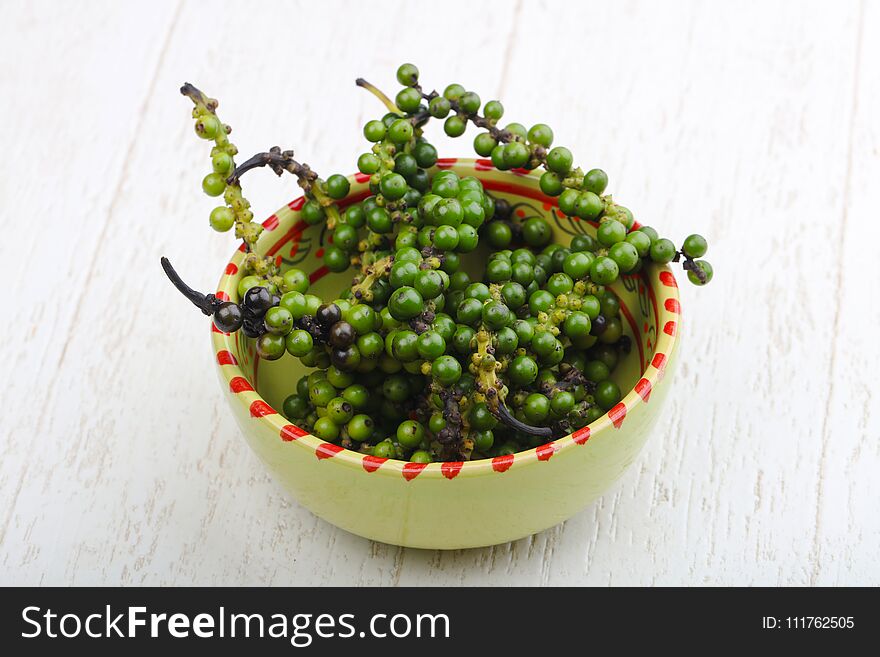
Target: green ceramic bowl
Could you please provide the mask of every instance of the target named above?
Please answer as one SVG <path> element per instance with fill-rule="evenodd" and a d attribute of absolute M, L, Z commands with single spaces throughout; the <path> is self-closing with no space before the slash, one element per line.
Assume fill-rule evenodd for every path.
<path fill-rule="evenodd" d="M 212 343 L 222 389 L 248 443 L 279 482 L 304 506 L 328 522 L 358 535 L 391 544 L 423 548 L 454 549 L 497 544 L 530 535 L 564 521 L 607 490 L 637 457 L 662 406 L 677 359 L 680 312 L 677 284 L 669 268 L 651 266 L 638 275 L 625 276 L 613 287 L 620 299 L 625 331 L 633 340 L 633 348 L 616 369 L 615 378 L 626 396 L 610 412 L 589 426 L 540 447 L 512 455 L 463 463 L 418 464 L 367 456 L 318 439 L 288 421 L 277 410 L 306 369 L 295 358 L 287 356 L 273 362 L 257 359 L 253 342 L 238 333 L 229 335 L 213 330 Z M 327 299 L 338 295 L 350 279 L 351 274 L 329 274 L 320 261 L 327 235 L 323 226 L 309 227 L 298 218 L 304 199 L 298 198 L 267 219 L 257 250 L 277 257 L 284 268 L 294 266 L 310 272 L 313 292 Z M 592 223 L 570 219 L 558 212 L 555 200 L 540 193 L 537 173 L 496 171 L 488 160 L 452 159 L 438 161 L 438 167 L 478 177 L 492 194 L 508 200 L 519 217 L 542 215 L 550 220 L 558 243 L 567 244 L 576 234 L 596 232 Z M 236 300 L 243 251 L 238 251 L 227 265 L 216 295 Z M 367 176 L 355 175 L 347 202 L 356 202 L 368 196 Z"/>

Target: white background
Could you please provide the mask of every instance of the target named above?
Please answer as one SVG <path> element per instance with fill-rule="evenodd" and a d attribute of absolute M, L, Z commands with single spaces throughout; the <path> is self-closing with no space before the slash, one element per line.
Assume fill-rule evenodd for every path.
<path fill-rule="evenodd" d="M 880 396 L 875 389 L 880 313 L 880 4 L 873 2 L 307 2 L 6 2 L 0 3 L 0 187 L 4 280 L 0 484 L 0 584 L 601 584 L 880 584 Z M 506 105 L 509 120 L 548 123 L 582 166 L 606 169 L 615 198 L 677 241 L 693 230 L 708 235 L 716 276 L 709 289 L 682 288 L 685 328 L 682 366 L 665 412 L 639 460 L 609 493 L 567 523 L 515 543 L 479 550 L 443 553 L 400 549 L 359 539 L 316 519 L 275 485 L 241 439 L 216 385 L 205 319 L 186 306 L 160 273 L 159 255 L 169 255 L 187 280 L 210 290 L 235 245 L 206 226 L 212 203 L 199 189 L 209 165 L 206 143 L 196 139 L 180 84 L 189 80 L 221 99 L 220 112 L 245 156 L 273 145 L 292 148 L 321 173 L 350 172 L 364 147 L 359 129 L 383 109 L 352 82 L 361 74 L 393 94 L 396 65 L 417 62 L 428 89 L 456 81 Z M 247 194 L 263 217 L 298 194 L 293 181 L 261 172 L 247 179 Z M 471 155 L 470 137 L 452 143 L 433 129 L 444 156 Z"/>

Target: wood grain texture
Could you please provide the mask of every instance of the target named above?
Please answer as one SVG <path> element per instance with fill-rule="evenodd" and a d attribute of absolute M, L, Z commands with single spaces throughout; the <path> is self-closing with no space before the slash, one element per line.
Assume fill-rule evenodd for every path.
<path fill-rule="evenodd" d="M 880 482 L 880 403 L 870 381 L 878 359 L 880 262 L 871 251 L 880 238 L 880 5 L 876 2 L 673 3 L 449 2 L 436 14 L 423 2 L 282 2 L 251 5 L 164 0 L 146 4 L 6 2 L 0 8 L 0 66 L 0 123 L 7 152 L 0 165 L 8 318 L 3 327 L 3 409 L 0 415 L 0 584 L 343 584 L 384 585 L 880 584 Z M 349 172 L 362 149 L 360 126 L 381 109 L 352 82 L 360 74 L 392 92 L 394 68 L 404 59 L 418 62 L 428 87 L 458 80 L 487 99 L 500 96 L 512 121 L 549 123 L 582 164 L 606 169 L 616 198 L 676 240 L 695 228 L 709 237 L 716 277 L 708 290 L 683 289 L 685 352 L 668 407 L 639 461 L 607 495 L 568 522 L 531 538 L 492 548 L 446 553 L 400 549 L 356 538 L 313 517 L 275 486 L 239 436 L 216 388 L 204 319 L 188 310 L 162 279 L 157 257 L 168 254 L 186 279 L 209 289 L 234 246 L 206 227 L 212 202 L 198 191 L 208 164 L 205 144 L 195 139 L 179 84 L 191 80 L 221 99 L 220 112 L 243 151 L 289 146 L 321 172 Z M 294 185 L 265 174 L 248 180 L 257 215 L 267 214 L 297 194 Z M 437 136 L 447 154 L 470 154 L 469 136 L 456 142 Z M 392 43 L 381 36 L 391 20 L 397 26 Z"/>

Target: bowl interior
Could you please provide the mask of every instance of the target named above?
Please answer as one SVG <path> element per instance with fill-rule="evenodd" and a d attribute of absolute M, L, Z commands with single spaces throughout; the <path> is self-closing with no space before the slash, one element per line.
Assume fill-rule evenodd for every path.
<path fill-rule="evenodd" d="M 299 197 L 263 222 L 266 229 L 258 243 L 258 252 L 276 256 L 283 270 L 295 266 L 309 273 L 312 282 L 310 292 L 328 300 L 339 296 L 350 284 L 352 273 L 332 274 L 324 267 L 321 258 L 328 239 L 326 226 L 307 226 L 298 216 L 304 200 Z M 539 190 L 537 174 L 524 172 L 499 172 L 484 160 L 440 160 L 437 167 L 454 170 L 460 176 L 477 176 L 493 196 L 508 200 L 515 215 L 524 220 L 534 216 L 545 216 L 553 228 L 555 241 L 567 246 L 577 234 L 595 235 L 596 227 L 594 223 L 568 217 L 559 211 L 555 199 L 546 196 Z M 624 333 L 632 339 L 631 352 L 622 357 L 612 376 L 625 395 L 633 389 L 651 363 L 657 345 L 660 319 L 655 291 L 649 283 L 647 273 L 621 276 L 612 287 L 619 299 Z M 286 355 L 273 363 L 256 358 L 254 341 L 237 332 L 232 341 L 234 357 L 251 384 L 272 408 L 279 410 L 285 398 L 293 392 L 300 377 L 310 371 L 298 359 Z M 357 175 L 350 178 L 352 191 L 340 206 L 358 202 L 369 195 L 367 176 Z M 238 253 L 228 267 L 220 289 L 235 301 L 237 284 L 241 274 L 234 263 L 242 255 Z M 462 257 L 463 267 L 473 274 L 480 274 L 489 250 L 481 248 Z"/>

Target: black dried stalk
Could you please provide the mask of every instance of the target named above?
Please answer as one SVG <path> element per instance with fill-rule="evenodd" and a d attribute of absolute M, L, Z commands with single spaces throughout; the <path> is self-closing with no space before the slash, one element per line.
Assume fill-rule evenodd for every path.
<path fill-rule="evenodd" d="M 206 295 L 195 290 L 190 287 L 184 282 L 166 257 L 162 256 L 160 260 L 162 268 L 174 286 L 189 300 L 206 315 L 212 315 L 222 303 L 213 293 Z"/>
<path fill-rule="evenodd" d="M 495 413 L 496 417 L 504 424 L 516 430 L 526 434 L 544 437 L 549 439 L 553 437 L 553 430 L 549 427 L 538 427 L 526 424 L 515 418 L 505 404 L 499 399 Z"/>
<path fill-rule="evenodd" d="M 682 268 L 686 271 L 693 272 L 703 286 L 707 281 L 707 276 L 704 270 L 691 258 L 685 256 L 684 262 L 682 264 Z"/>
<path fill-rule="evenodd" d="M 229 185 L 238 185 L 243 174 L 252 169 L 267 166 L 280 177 L 286 171 L 298 177 L 301 183 L 309 185 L 319 177 L 307 164 L 301 164 L 294 159 L 294 151 L 288 150 L 282 152 L 280 147 L 274 146 L 267 152 L 257 153 L 237 166 L 227 180 Z"/>

